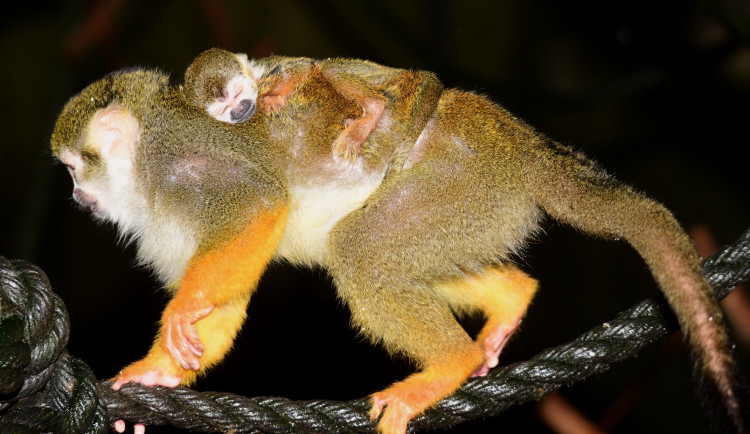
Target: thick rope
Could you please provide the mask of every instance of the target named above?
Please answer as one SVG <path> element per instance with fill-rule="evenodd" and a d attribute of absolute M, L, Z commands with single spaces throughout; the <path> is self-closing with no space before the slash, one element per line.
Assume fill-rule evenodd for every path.
<path fill-rule="evenodd" d="M 0 407 L 0 432 L 104 432 L 112 421 L 121 419 L 153 425 L 169 425 L 201 432 L 262 432 L 273 433 L 296 432 L 371 432 L 375 426 L 368 418 L 369 400 L 365 398 L 344 402 L 316 400 L 312 401 L 293 401 L 283 398 L 264 397 L 248 398 L 226 393 L 210 392 L 201 393 L 185 388 L 146 387 L 128 383 L 118 392 L 112 390 L 108 381 L 97 383 L 84 363 L 68 355 L 63 349 L 67 342 L 68 321 L 64 306 L 57 296 L 50 292 L 49 283 L 41 271 L 22 261 L 9 261 L 0 257 Z M 585 333 L 572 342 L 546 350 L 526 361 L 495 369 L 485 377 L 471 379 L 458 391 L 410 423 L 410 429 L 450 427 L 470 419 L 495 415 L 516 404 L 539 399 L 563 386 L 605 371 L 614 363 L 624 360 L 676 328 L 669 309 L 661 299 L 649 299 L 618 315 L 615 319 Z M 737 284 L 750 279 L 750 229 L 735 243 L 727 247 L 704 262 L 704 269 L 719 298 L 726 296 Z"/>
<path fill-rule="evenodd" d="M 45 274 L 35 266 L 23 261 L 10 261 L 0 256 L 0 432 L 19 433 L 53 432 L 68 433 L 104 432 L 109 424 L 106 409 L 98 399 L 96 379 L 87 365 L 78 359 L 69 356 L 64 348 L 67 344 L 70 326 L 67 311 L 61 299 L 51 291 L 51 286 Z"/>

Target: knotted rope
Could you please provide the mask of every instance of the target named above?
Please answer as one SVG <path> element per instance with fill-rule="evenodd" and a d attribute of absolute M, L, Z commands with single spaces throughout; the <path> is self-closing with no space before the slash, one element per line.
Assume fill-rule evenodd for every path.
<path fill-rule="evenodd" d="M 153 425 L 168 425 L 203 432 L 313 432 L 336 433 L 371 432 L 375 426 L 368 418 L 369 400 L 365 398 L 345 402 L 320 400 L 298 401 L 272 397 L 249 398 L 220 392 L 199 392 L 185 388 L 146 387 L 136 384 L 127 384 L 119 391 L 112 390 L 110 381 L 98 382 L 84 362 L 68 355 L 64 348 L 67 343 L 69 326 L 66 309 L 58 296 L 51 292 L 49 282 L 41 270 L 23 261 L 10 261 L 0 257 L 0 432 L 27 432 L 50 431 L 58 433 L 105 432 L 112 421 L 122 419 Z M 545 350 L 529 360 L 494 369 L 485 377 L 471 379 L 458 391 L 410 422 L 410 429 L 451 427 L 465 420 L 495 415 L 516 404 L 539 399 L 559 388 L 607 370 L 611 364 L 627 359 L 652 342 L 664 336 L 674 328 L 667 305 L 660 298 L 646 300 L 566 344 Z M 723 299 L 737 284 L 750 279 L 750 229 L 741 238 L 704 262 L 704 270 L 718 297 Z"/>

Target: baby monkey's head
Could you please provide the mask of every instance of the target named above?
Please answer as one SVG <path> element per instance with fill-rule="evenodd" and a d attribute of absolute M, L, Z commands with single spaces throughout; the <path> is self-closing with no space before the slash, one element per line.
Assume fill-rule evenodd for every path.
<path fill-rule="evenodd" d="M 183 91 L 188 102 L 205 110 L 211 116 L 220 121 L 231 123 L 239 123 L 248 120 L 255 112 L 258 93 L 258 78 L 254 74 L 246 55 L 232 53 L 222 49 L 213 48 L 201 53 L 186 70 L 185 74 Z"/>

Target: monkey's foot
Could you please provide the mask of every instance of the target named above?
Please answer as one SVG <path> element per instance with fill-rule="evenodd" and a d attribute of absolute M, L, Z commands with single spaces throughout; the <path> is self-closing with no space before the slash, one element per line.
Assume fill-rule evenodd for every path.
<path fill-rule="evenodd" d="M 467 378 L 480 360 L 481 356 L 478 348 L 474 347 L 471 351 L 457 355 L 450 361 L 453 363 L 427 367 L 421 372 L 414 374 L 402 381 L 395 384 L 384 390 L 371 395 L 372 406 L 368 416 L 373 420 L 381 417 L 377 427 L 378 432 L 390 434 L 405 433 L 410 420 L 458 389 Z"/>
<path fill-rule="evenodd" d="M 124 420 L 118 420 L 114 422 L 113 427 L 114 430 L 119 433 L 124 433 L 126 428 L 126 424 Z M 133 429 L 133 434 L 145 434 L 146 428 L 144 424 L 134 424 Z"/>
<path fill-rule="evenodd" d="M 372 405 L 369 416 L 372 421 L 382 415 L 377 426 L 377 432 L 385 434 L 400 434 L 406 432 L 408 422 L 427 408 L 452 392 L 459 386 L 460 382 L 455 383 L 455 387 L 438 380 L 430 382 L 424 380 L 418 381 L 411 381 L 414 376 L 407 379 L 371 396 Z"/>
<path fill-rule="evenodd" d="M 201 308 L 179 308 L 171 305 L 165 310 L 162 320 L 162 340 L 165 348 L 176 362 L 186 370 L 192 370 L 196 371 L 200 369 L 200 363 L 199 359 L 203 353 L 204 347 L 196 330 L 195 323 L 200 319 L 208 315 L 214 309 L 213 305 Z"/>
<path fill-rule="evenodd" d="M 406 432 L 408 421 L 417 414 L 401 396 L 396 391 L 392 391 L 393 387 L 372 395 L 372 407 L 369 413 L 370 420 L 376 420 L 383 412 L 383 416 L 377 426 L 377 432 L 385 434 L 397 434 Z M 384 414 L 382 409 L 387 406 Z"/>
<path fill-rule="evenodd" d="M 476 342 L 483 348 L 485 359 L 483 364 L 473 372 L 472 377 L 485 376 L 490 370 L 498 365 L 499 361 L 499 355 L 510 337 L 515 331 L 521 323 L 521 318 L 510 324 L 506 323 L 498 323 L 488 324 L 484 327 Z"/>
<path fill-rule="evenodd" d="M 351 133 L 345 130 L 332 144 L 332 150 L 335 160 L 344 161 L 354 162 L 360 155 L 360 151 L 362 143 L 367 136 L 360 137 L 356 135 L 356 133 Z"/>

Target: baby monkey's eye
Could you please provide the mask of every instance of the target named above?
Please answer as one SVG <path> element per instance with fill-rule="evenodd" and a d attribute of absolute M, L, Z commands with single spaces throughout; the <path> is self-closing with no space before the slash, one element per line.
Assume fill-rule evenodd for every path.
<path fill-rule="evenodd" d="M 227 97 L 226 93 L 226 89 L 217 87 L 213 87 L 211 90 L 212 94 L 213 94 L 215 99 L 221 102 L 225 101 Z"/>

